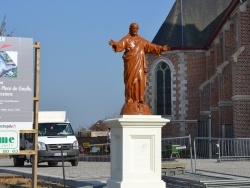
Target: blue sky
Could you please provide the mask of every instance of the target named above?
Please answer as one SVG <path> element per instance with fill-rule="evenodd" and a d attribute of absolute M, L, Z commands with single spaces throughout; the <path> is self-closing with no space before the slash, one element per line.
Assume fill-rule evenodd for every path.
<path fill-rule="evenodd" d="M 147 40 L 152 41 L 158 30 L 166 18 L 175 1 L 171 0 L 164 1 L 162 0 L 149 1 L 141 0 L 130 0 L 124 1 L 110 0 L 106 1 L 102 0 L 73 0 L 69 1 L 63 0 L 24 1 L 16 0 L 1 1 L 0 13 L 0 20 L 6 15 L 7 27 L 7 33 L 13 30 L 15 37 L 33 38 L 34 42 L 41 42 L 41 64 L 40 87 L 40 110 L 57 111 L 63 110 L 67 111 L 67 115 L 75 130 L 81 127 L 88 127 L 99 120 L 105 119 L 113 117 L 118 117 L 124 100 L 123 65 L 122 56 L 123 52 L 119 53 L 114 53 L 108 43 L 110 39 L 117 41 L 127 34 L 130 23 L 136 22 L 140 25 L 139 34 Z"/>

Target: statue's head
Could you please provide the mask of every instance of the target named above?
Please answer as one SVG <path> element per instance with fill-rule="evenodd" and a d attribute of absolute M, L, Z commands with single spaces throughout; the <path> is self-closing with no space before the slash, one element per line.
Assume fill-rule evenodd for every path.
<path fill-rule="evenodd" d="M 130 35 L 135 36 L 138 34 L 139 26 L 137 23 L 131 23 L 129 29 L 129 31 Z"/>

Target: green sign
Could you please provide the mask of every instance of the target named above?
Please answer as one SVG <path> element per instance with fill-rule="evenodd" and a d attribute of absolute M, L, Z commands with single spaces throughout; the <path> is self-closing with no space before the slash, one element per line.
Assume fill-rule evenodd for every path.
<path fill-rule="evenodd" d="M 19 135 L 19 131 L 10 130 L 8 131 L 1 131 L 0 134 L 0 153 L 6 154 L 19 153 L 19 140 L 20 142 Z"/>

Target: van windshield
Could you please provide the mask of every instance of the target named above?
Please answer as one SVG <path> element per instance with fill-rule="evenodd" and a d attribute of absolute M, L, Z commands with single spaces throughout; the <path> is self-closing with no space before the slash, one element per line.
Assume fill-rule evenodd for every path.
<path fill-rule="evenodd" d="M 38 128 L 38 136 L 50 136 L 67 135 L 74 135 L 73 129 L 72 128 L 70 124 L 71 123 L 39 123 Z"/>

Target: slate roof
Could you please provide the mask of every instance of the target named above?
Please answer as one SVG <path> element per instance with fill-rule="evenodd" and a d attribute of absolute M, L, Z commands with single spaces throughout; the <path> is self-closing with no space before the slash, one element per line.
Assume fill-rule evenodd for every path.
<path fill-rule="evenodd" d="M 152 42 L 159 45 L 163 45 L 167 44 L 171 47 L 195 47 L 200 48 L 204 46 L 207 42 L 218 25 L 229 7 L 230 3 L 237 0 L 176 0 L 170 12 L 160 28 L 157 33 Z"/>

